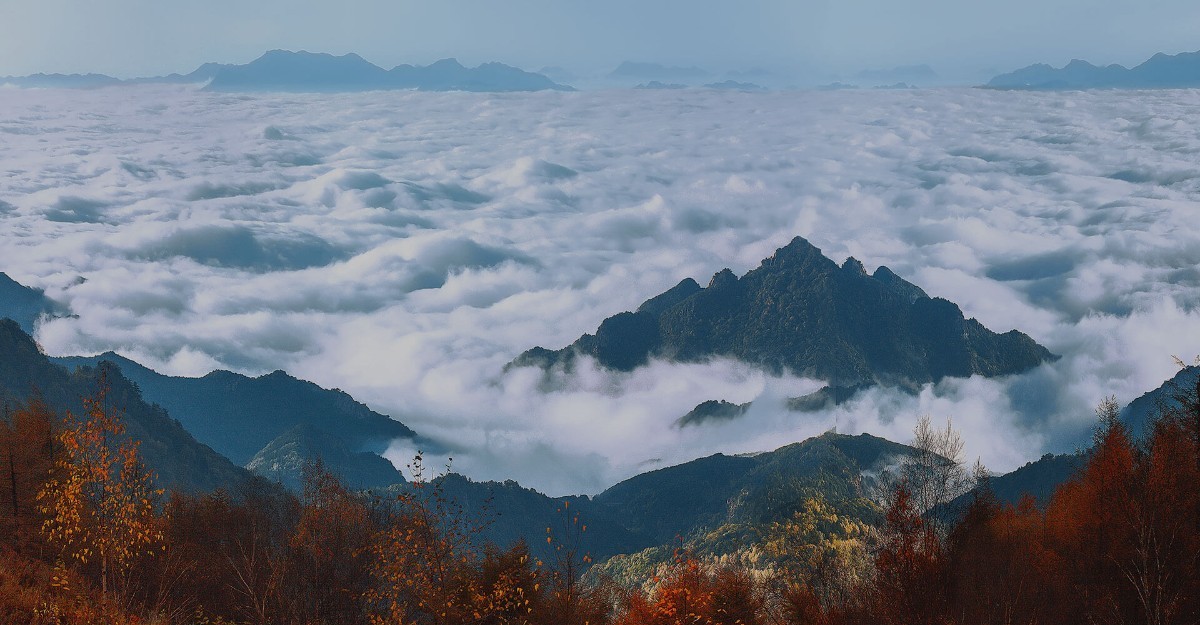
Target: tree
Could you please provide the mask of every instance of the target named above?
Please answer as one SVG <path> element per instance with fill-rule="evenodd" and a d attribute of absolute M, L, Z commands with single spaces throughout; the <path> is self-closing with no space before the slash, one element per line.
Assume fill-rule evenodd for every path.
<path fill-rule="evenodd" d="M 875 558 L 875 604 L 872 608 L 880 622 L 898 625 L 916 625 L 936 623 L 944 608 L 942 592 L 946 585 L 943 578 L 941 545 L 933 527 L 923 519 L 915 506 L 906 483 L 902 481 L 897 488 L 886 514 L 880 547 Z"/>
<path fill-rule="evenodd" d="M 173 612 L 202 615 L 197 621 L 215 620 L 260 625 L 279 623 L 285 616 L 285 580 L 288 571 L 290 543 L 296 532 L 301 514 L 299 502 L 291 495 L 261 479 L 252 479 L 231 495 L 219 490 L 199 497 L 173 493 L 167 504 L 166 542 L 169 550 L 154 562 L 159 565 L 160 586 L 167 596 L 159 600 Z"/>
<path fill-rule="evenodd" d="M 560 532 L 556 537 L 550 526 L 546 528 L 546 541 L 553 549 L 553 557 L 547 581 L 549 586 L 547 606 L 548 617 L 554 622 L 565 625 L 602 622 L 608 611 L 606 589 L 601 585 L 586 585 L 581 582 L 582 574 L 593 561 L 583 546 L 583 539 L 587 531 L 587 526 L 578 512 L 571 509 L 569 500 L 565 500 L 557 510 L 560 520 L 559 528 Z"/>
<path fill-rule="evenodd" d="M 910 496 L 910 505 L 920 514 L 935 512 L 931 516 L 937 530 L 944 531 L 954 512 L 944 508 L 955 499 L 971 490 L 974 484 L 971 473 L 966 467 L 963 456 L 964 441 L 948 419 L 944 429 L 934 429 L 930 416 L 922 416 L 914 429 L 914 437 L 910 444 L 916 453 L 905 458 L 899 471 L 899 478 L 904 484 Z"/>
<path fill-rule="evenodd" d="M 624 609 L 616 622 L 620 625 L 757 625 L 762 622 L 766 606 L 762 590 L 747 570 L 732 566 L 705 566 L 684 550 L 676 550 L 674 562 L 660 580 L 651 598 L 637 592 L 626 599 Z"/>
<path fill-rule="evenodd" d="M 54 469 L 56 444 L 55 416 L 40 397 L 35 395 L 27 405 L 14 409 L 4 403 L 4 419 L 0 420 L 0 503 L 0 520 L 4 520 L 14 540 L 34 539 L 42 520 L 35 498 Z"/>
<path fill-rule="evenodd" d="M 1135 597 L 1121 566 L 1134 556 L 1130 531 L 1137 516 L 1137 451 L 1127 429 L 1119 418 L 1119 409 L 1114 398 L 1108 397 L 1097 408 L 1097 426 L 1094 433 L 1094 443 L 1086 465 L 1075 479 L 1063 485 L 1056 491 L 1046 512 L 1046 532 L 1050 547 L 1062 556 L 1072 588 L 1073 609 L 1096 622 L 1127 622 L 1136 619 Z"/>
<path fill-rule="evenodd" d="M 363 499 L 350 491 L 319 462 L 304 467 L 304 496 L 299 521 L 289 541 L 289 554 L 284 596 L 294 621 L 305 623 L 327 622 L 348 625 L 365 622 L 364 597 L 370 585 L 370 568 L 368 559 L 375 532 L 375 520 Z"/>
<path fill-rule="evenodd" d="M 868 540 L 872 538 L 872 528 L 854 515 L 841 512 L 819 495 L 805 500 L 804 505 L 785 521 L 772 524 L 763 547 L 766 554 L 778 562 L 781 569 L 781 594 L 789 604 L 808 605 L 813 599 L 826 607 L 849 604 L 856 592 L 870 576 L 871 563 L 867 548 Z"/>
<path fill-rule="evenodd" d="M 414 622 L 441 625 L 481 621 L 502 604 L 482 583 L 476 567 L 480 563 L 475 541 L 486 526 L 473 522 L 462 506 L 448 499 L 437 482 L 432 485 L 425 480 L 422 457 L 419 453 L 411 466 L 413 477 L 409 490 L 396 497 L 394 511 L 371 548 L 375 584 L 367 596 L 376 607 L 370 621 L 375 625 L 407 625 Z"/>
<path fill-rule="evenodd" d="M 1069 615 L 1061 611 L 1063 583 L 1061 561 L 1044 543 L 1044 518 L 1031 497 L 1025 496 L 1017 506 L 1004 505 L 986 489 L 970 503 L 961 520 L 950 532 L 945 549 L 953 613 L 966 623 L 1003 625 L 1013 623 L 1044 623 L 1067 622 Z"/>
<path fill-rule="evenodd" d="M 84 565 L 97 564 L 102 595 L 108 595 L 110 590 L 124 592 L 126 577 L 135 558 L 150 553 L 161 538 L 155 517 L 154 500 L 162 492 L 153 490 L 151 475 L 138 455 L 138 443 L 124 438 L 124 426 L 118 414 L 108 402 L 107 370 L 101 367 L 99 384 L 95 395 L 83 399 L 86 414 L 80 419 L 68 413 L 66 427 L 57 435 L 61 454 L 57 464 L 58 472 L 47 481 L 38 495 L 42 513 L 47 516 L 41 529 L 47 540 L 59 548 L 60 558 Z"/>

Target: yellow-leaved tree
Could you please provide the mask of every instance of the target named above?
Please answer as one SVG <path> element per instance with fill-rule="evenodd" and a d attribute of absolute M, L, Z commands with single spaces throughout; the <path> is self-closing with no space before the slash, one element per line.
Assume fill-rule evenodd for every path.
<path fill-rule="evenodd" d="M 81 568 L 97 569 L 102 592 L 106 596 L 126 594 L 130 566 L 138 557 L 149 555 L 162 540 L 160 526 L 155 516 L 154 499 L 162 493 L 153 489 L 152 476 L 139 456 L 137 443 L 124 436 L 125 428 L 117 412 L 109 403 L 109 385 L 106 369 L 102 364 L 97 392 L 84 400 L 85 413 L 81 418 L 68 413 L 65 427 L 58 434 L 60 449 L 57 470 L 37 495 L 45 518 L 42 530 L 48 542 L 59 549 L 62 564 L 73 562 Z"/>

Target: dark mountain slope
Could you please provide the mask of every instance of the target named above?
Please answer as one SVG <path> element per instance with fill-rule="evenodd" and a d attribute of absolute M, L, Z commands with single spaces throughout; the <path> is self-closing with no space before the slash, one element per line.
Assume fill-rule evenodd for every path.
<path fill-rule="evenodd" d="M 616 485 L 595 497 L 594 504 L 616 510 L 634 532 L 647 535 L 657 544 L 667 544 L 677 536 L 686 537 L 703 528 L 712 528 L 731 523 L 758 526 L 787 518 L 810 497 L 819 496 L 831 502 L 854 502 L 867 498 L 875 478 L 900 458 L 914 452 L 910 447 L 868 435 L 851 436 L 828 433 L 775 451 L 749 456 L 727 456 L 720 454 L 639 475 Z"/>
<path fill-rule="evenodd" d="M 799 236 L 741 279 L 727 269 L 717 273 L 705 289 L 689 279 L 643 304 L 636 312 L 620 313 L 603 321 L 595 335 L 588 334 L 558 352 L 536 347 L 519 356 L 509 366 L 570 367 L 579 354 L 593 356 L 603 367 L 631 371 L 654 357 L 691 363 L 713 357 L 731 357 L 778 372 L 784 370 L 829 381 L 837 387 L 873 383 L 911 387 L 948 377 L 997 376 L 1022 372 L 1057 357 L 1017 330 L 996 335 L 974 319 L 966 319 L 957 305 L 943 299 L 930 297 L 883 266 L 870 276 L 853 257 L 840 267 Z"/>
<path fill-rule="evenodd" d="M 112 405 L 120 407 L 129 438 L 141 441 L 140 450 L 149 467 L 157 473 L 159 486 L 193 492 L 200 492 L 223 488 L 235 493 L 252 478 L 251 474 L 196 440 L 160 406 L 147 404 L 135 384 L 123 376 L 115 366 L 103 364 L 110 386 L 109 397 Z M 0 320 L 0 396 L 6 401 L 25 402 L 36 392 L 60 415 L 68 411 L 83 414 L 81 397 L 92 396 L 97 391 L 100 372 L 97 368 L 83 367 L 71 372 L 51 362 L 41 353 L 31 338 L 13 320 Z"/>
<path fill-rule="evenodd" d="M 11 279 L 7 274 L 0 272 L 0 319 L 5 317 L 15 320 L 24 332 L 32 334 L 36 322 L 42 315 L 55 315 L 63 312 L 60 306 L 46 297 L 43 291 L 24 286 Z"/>
<path fill-rule="evenodd" d="M 596 497 L 549 497 L 511 481 L 478 483 L 453 473 L 431 482 L 445 499 L 461 504 L 470 516 L 493 520 L 483 537 L 504 546 L 525 539 L 537 557 L 550 557 L 545 541 L 547 527 L 551 527 L 557 540 L 564 536 L 564 501 L 588 528 L 582 538 L 582 546 L 597 562 L 614 555 L 635 553 L 650 547 L 665 546 L 707 531 L 731 527 L 759 529 L 789 517 L 810 498 L 819 496 L 849 514 L 874 520 L 879 510 L 867 500 L 880 474 L 913 449 L 868 435 L 848 436 L 831 433 L 773 451 L 752 456 L 716 455 L 667 468 L 644 473 L 617 484 Z M 392 490 L 413 488 L 409 483 Z"/>
<path fill-rule="evenodd" d="M 373 411 L 340 390 L 328 390 L 280 371 L 254 378 L 219 370 L 199 378 L 165 376 L 112 352 L 97 356 L 60 358 L 55 361 L 72 368 L 83 365 L 94 366 L 101 361 L 111 361 L 131 380 L 139 386 L 146 399 L 162 406 L 198 439 L 237 463 L 244 465 L 269 443 L 297 425 L 306 424 L 319 431 L 336 434 L 351 451 L 384 451 L 389 443 L 396 438 L 412 438 L 417 435 L 403 424 Z"/>
<path fill-rule="evenodd" d="M 1030 495 L 1042 506 L 1048 504 L 1058 486 L 1070 479 L 1084 465 L 1085 457 L 1080 454 L 1046 454 L 1041 458 L 1025 465 L 1007 474 L 991 478 L 990 483 L 992 490 L 999 500 L 1011 504 L 1016 504 L 1026 495 Z"/>
<path fill-rule="evenodd" d="M 1181 393 L 1194 392 L 1197 387 L 1197 382 L 1200 377 L 1200 366 L 1189 366 L 1180 370 L 1177 374 L 1157 388 L 1142 395 L 1131 402 L 1121 411 L 1121 417 L 1136 439 L 1141 439 L 1150 434 L 1153 421 L 1162 411 L 1178 408 L 1180 404 L 1176 396 Z"/>
<path fill-rule="evenodd" d="M 629 528 L 629 517 L 622 510 L 596 504 L 586 496 L 550 497 L 512 481 L 498 482 L 476 482 L 457 474 L 450 474 L 434 480 L 433 485 L 448 500 L 460 505 L 472 516 L 489 524 L 483 538 L 498 545 L 511 546 L 521 539 L 528 544 L 534 557 L 552 562 L 555 555 L 555 545 L 546 543 L 547 527 L 555 541 L 567 540 L 567 525 L 576 514 L 587 528 L 580 538 L 580 547 L 594 559 L 599 560 L 618 554 L 637 551 L 656 544 L 650 537 Z"/>
<path fill-rule="evenodd" d="M 1045 506 L 1057 488 L 1075 475 L 1087 460 L 1087 451 L 1068 454 L 1048 454 L 1009 473 L 991 478 L 990 486 L 998 499 L 1004 503 L 1015 504 L 1026 494 L 1033 496 L 1039 505 Z M 1164 410 L 1173 410 L 1180 407 L 1178 395 L 1195 393 L 1200 377 L 1200 366 L 1187 366 L 1157 388 L 1142 395 L 1121 409 L 1120 415 L 1135 440 L 1143 441 L 1150 435 L 1154 419 Z M 965 501 L 972 496 L 969 492 L 960 499 Z"/>
<path fill-rule="evenodd" d="M 301 423 L 270 442 L 245 465 L 247 469 L 270 480 L 278 482 L 298 494 L 303 490 L 305 466 L 320 461 L 328 471 L 337 476 L 349 487 L 356 490 L 378 489 L 405 482 L 404 477 L 389 461 L 372 452 L 356 452 L 349 449 L 341 438 L 321 431 L 306 423 Z"/>

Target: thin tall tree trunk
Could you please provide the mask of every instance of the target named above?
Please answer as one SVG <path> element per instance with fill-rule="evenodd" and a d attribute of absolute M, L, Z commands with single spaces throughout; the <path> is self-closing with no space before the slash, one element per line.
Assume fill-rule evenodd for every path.
<path fill-rule="evenodd" d="M 19 515 L 18 497 L 15 464 L 13 456 L 15 451 L 12 440 L 9 441 L 8 457 L 12 514 L 15 523 Z"/>

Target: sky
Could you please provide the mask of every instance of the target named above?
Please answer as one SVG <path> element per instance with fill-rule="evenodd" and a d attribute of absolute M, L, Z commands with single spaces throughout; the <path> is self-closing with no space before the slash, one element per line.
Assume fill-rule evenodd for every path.
<path fill-rule="evenodd" d="M 1076 57 L 1100 63 L 1135 64 L 1162 50 L 1171 53 L 1200 50 L 1200 5 L 1192 0 L 1026 0 L 971 2 L 959 0 L 617 0 L 356 0 L 297 2 L 293 0 L 210 0 L 203 2 L 176 0 L 1 0 L 0 5 L 0 75 L 96 72 L 128 77 L 190 71 L 203 62 L 244 63 L 273 48 L 339 53 L 355 52 L 384 67 L 455 57 L 470 64 L 496 60 L 532 69 L 558 65 L 582 73 L 607 72 L 623 59 L 700 66 L 716 71 L 762 67 L 781 72 L 830 75 L 926 62 L 944 75 L 983 76 L 1042 61 L 1060 65 Z"/>

